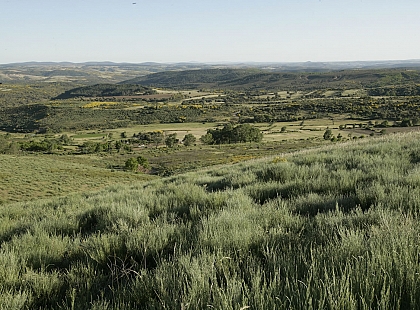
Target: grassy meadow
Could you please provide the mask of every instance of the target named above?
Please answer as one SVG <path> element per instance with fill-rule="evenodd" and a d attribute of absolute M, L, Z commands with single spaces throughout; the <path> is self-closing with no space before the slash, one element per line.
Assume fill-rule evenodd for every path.
<path fill-rule="evenodd" d="M 102 159 L 99 157 L 88 156 L 82 157 L 61 156 L 35 155 L 0 155 L 0 205 L 15 201 L 22 201 L 35 200 L 41 198 L 64 196 L 71 193 L 95 190 L 117 183 L 130 183 L 134 181 L 149 180 L 154 176 L 124 173 L 123 171 L 112 171 L 103 167 Z"/>
<path fill-rule="evenodd" d="M 418 309 L 420 305 L 420 246 L 418 242 L 420 231 L 420 133 L 408 133 L 350 141 L 289 153 L 279 153 L 273 156 L 232 165 L 218 166 L 165 178 L 108 187 L 99 191 L 68 195 L 64 197 L 4 204 L 0 206 L 0 309 Z"/>

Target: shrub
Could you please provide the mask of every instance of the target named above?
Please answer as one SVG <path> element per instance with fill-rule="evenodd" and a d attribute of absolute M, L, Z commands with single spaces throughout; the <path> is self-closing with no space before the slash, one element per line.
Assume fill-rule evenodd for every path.
<path fill-rule="evenodd" d="M 136 158 L 129 158 L 125 163 L 125 170 L 132 171 L 137 171 L 141 168 L 143 169 L 147 169 L 151 166 L 150 165 L 146 157 L 140 155 Z"/>
<path fill-rule="evenodd" d="M 169 134 L 167 138 L 165 139 L 165 143 L 167 147 L 172 148 L 178 144 L 179 141 L 180 140 L 176 138 L 177 134 L 175 133 L 171 133 L 173 134 Z"/>
<path fill-rule="evenodd" d="M 185 135 L 182 141 L 185 146 L 189 146 L 193 145 L 196 141 L 196 137 L 195 136 L 191 134 L 186 134 L 188 135 Z"/>
<path fill-rule="evenodd" d="M 125 163 L 125 170 L 133 171 L 137 171 L 139 166 L 139 164 L 136 158 L 129 158 Z"/>
<path fill-rule="evenodd" d="M 332 134 L 332 130 L 328 128 L 325 132 L 324 131 L 323 138 L 326 140 L 331 140 L 333 136 Z"/>

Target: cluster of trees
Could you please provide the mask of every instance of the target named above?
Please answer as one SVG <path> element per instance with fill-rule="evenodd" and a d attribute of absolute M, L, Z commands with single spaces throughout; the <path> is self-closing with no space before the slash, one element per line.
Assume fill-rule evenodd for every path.
<path fill-rule="evenodd" d="M 374 88 L 368 89 L 368 95 L 371 96 L 415 96 L 420 95 L 420 85 L 404 85 L 400 86 L 392 86 L 388 87 Z"/>
<path fill-rule="evenodd" d="M 402 127 L 407 127 L 416 126 L 420 124 L 420 119 L 416 117 L 417 118 L 411 118 L 413 119 L 408 118 L 404 118 L 401 122 L 396 122 Z"/>
<path fill-rule="evenodd" d="M 69 145 L 72 140 L 67 135 L 63 135 L 59 138 L 48 139 L 38 140 L 30 140 L 18 142 L 12 140 L 10 134 L 5 134 L 7 135 L 0 136 L 0 153 L 7 154 L 15 154 L 20 151 L 33 152 L 40 152 L 49 153 L 58 150 L 62 150 L 64 145 Z"/>
<path fill-rule="evenodd" d="M 80 152 L 84 154 L 89 154 L 105 152 L 111 152 L 114 150 L 118 152 L 122 150 L 128 151 L 132 151 L 132 147 L 128 144 L 126 143 L 122 140 L 118 140 L 116 141 L 98 142 L 88 141 L 84 142 L 79 148 Z"/>
<path fill-rule="evenodd" d="M 28 141 L 20 143 L 20 149 L 24 151 L 33 152 L 52 152 L 58 149 L 62 149 L 62 144 L 57 141 L 58 140 L 49 139 L 45 139 L 41 141 Z"/>
<path fill-rule="evenodd" d="M 385 119 L 401 121 L 405 118 L 413 119 L 420 118 L 420 111 L 418 108 L 420 101 L 420 97 L 405 97 L 403 104 L 400 99 L 392 98 L 384 98 L 364 97 L 356 99 L 352 98 L 348 99 L 324 99 L 320 100 L 316 99 L 310 100 L 304 99 L 300 99 L 295 102 L 276 104 L 278 103 L 266 104 L 249 108 L 241 108 L 238 113 L 240 116 L 239 122 L 243 123 L 262 122 L 271 122 L 294 121 L 301 119 L 307 119 L 323 117 L 334 114 L 350 114 L 357 117 L 372 119 Z"/>
<path fill-rule="evenodd" d="M 164 138 L 164 132 L 160 130 L 156 130 L 158 131 L 142 132 L 137 133 L 139 134 L 135 134 L 134 133 L 133 138 L 137 139 L 139 143 L 144 144 L 154 144 L 156 147 L 163 142 Z"/>
<path fill-rule="evenodd" d="M 76 88 L 66 91 L 53 99 L 67 99 L 79 97 L 98 97 L 121 96 L 144 95 L 148 95 L 157 93 L 156 91 L 150 88 L 143 86 L 139 85 L 127 84 L 98 84 L 94 85 Z"/>
<path fill-rule="evenodd" d="M 262 132 L 257 128 L 248 124 L 241 124 L 234 127 L 231 123 L 224 125 L 224 127 L 220 129 L 219 128 L 213 129 L 208 129 L 206 134 L 200 138 L 201 142 L 205 144 L 225 144 L 247 142 L 260 142 L 263 136 Z"/>
<path fill-rule="evenodd" d="M 323 137 L 325 140 L 329 140 L 333 142 L 338 141 L 340 141 L 342 138 L 342 136 L 340 132 L 337 136 L 337 137 L 334 136 L 331 129 L 327 128 L 323 135 Z"/>
<path fill-rule="evenodd" d="M 152 144 L 158 147 L 158 145 L 164 143 L 167 147 L 172 148 L 178 145 L 180 141 L 177 137 L 177 133 L 172 133 L 167 135 L 162 131 L 153 131 L 149 132 L 142 132 L 133 135 L 133 138 L 137 139 L 138 142 L 144 144 Z M 188 134 L 183 137 L 182 143 L 186 146 L 192 146 L 196 141 L 196 137 L 192 134 Z"/>
<path fill-rule="evenodd" d="M 130 171 L 140 171 L 140 170 L 144 171 L 150 168 L 150 163 L 149 165 L 148 159 L 143 156 L 139 156 L 137 157 L 133 157 L 128 159 L 125 163 L 125 170 Z"/>

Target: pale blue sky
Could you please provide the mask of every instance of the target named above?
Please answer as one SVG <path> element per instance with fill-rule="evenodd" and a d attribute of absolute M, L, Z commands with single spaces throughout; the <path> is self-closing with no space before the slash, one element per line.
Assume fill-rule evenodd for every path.
<path fill-rule="evenodd" d="M 420 0 L 412 0 L 254 0 L 181 0 L 177 1 L 157 0 L 0 0 L 0 63 L 32 61 L 70 61 L 74 62 L 97 61 L 131 62 L 136 63 L 151 61 L 164 62 L 198 61 L 203 62 L 240 62 L 245 61 L 268 62 L 386 60 L 420 59 Z"/>

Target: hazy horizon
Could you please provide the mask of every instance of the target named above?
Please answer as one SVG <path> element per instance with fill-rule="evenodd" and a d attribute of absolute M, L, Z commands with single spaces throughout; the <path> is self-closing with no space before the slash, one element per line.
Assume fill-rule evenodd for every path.
<path fill-rule="evenodd" d="M 395 63 L 396 64 L 411 63 L 411 62 L 420 64 L 420 59 L 395 59 L 393 60 L 369 60 L 357 61 L 359 60 L 351 61 L 323 61 L 315 62 L 311 61 L 301 62 L 261 62 L 249 61 L 239 62 L 231 61 L 209 62 L 190 61 L 170 62 L 155 62 L 151 61 L 139 62 L 136 63 L 132 62 L 117 62 L 105 60 L 103 61 L 95 61 L 95 60 L 79 62 L 65 61 L 30 61 L 7 63 L 0 63 L 0 65 L 11 65 L 18 64 L 16 65 L 35 64 L 59 64 L 72 64 L 76 65 L 81 64 L 111 64 L 122 65 L 126 64 L 133 65 L 152 64 L 173 65 L 185 64 L 212 65 L 238 65 L 242 64 L 245 65 L 282 65 L 305 64 L 341 64 L 364 63 L 376 63 L 383 64 L 387 63 L 391 64 Z"/>

